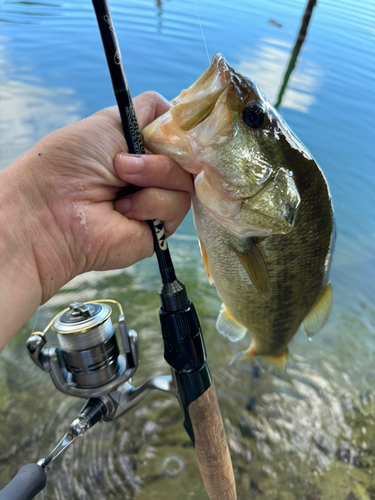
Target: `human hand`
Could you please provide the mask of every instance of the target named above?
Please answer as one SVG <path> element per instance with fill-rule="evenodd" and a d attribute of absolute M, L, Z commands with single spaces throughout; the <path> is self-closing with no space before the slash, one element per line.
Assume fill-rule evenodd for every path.
<path fill-rule="evenodd" d="M 15 203 L 10 204 L 12 219 L 18 213 L 18 224 L 12 227 L 9 241 L 18 246 L 17 252 L 24 260 L 24 267 L 34 271 L 32 280 L 40 282 L 40 304 L 45 302 L 63 285 L 78 274 L 92 270 L 123 268 L 153 254 L 153 241 L 149 226 L 143 221 L 156 218 L 164 221 L 167 236 L 173 233 L 189 210 L 190 204 L 189 192 L 193 190 L 192 178 L 168 157 L 153 155 L 145 155 L 139 158 L 119 153 L 127 151 L 117 107 L 112 107 L 101 111 L 81 121 L 54 132 L 43 139 L 22 157 L 1 173 Z M 169 109 L 170 104 L 158 94 L 149 91 L 135 98 L 134 105 L 141 129 Z M 116 200 L 117 192 L 129 183 L 146 188 L 124 199 Z"/>

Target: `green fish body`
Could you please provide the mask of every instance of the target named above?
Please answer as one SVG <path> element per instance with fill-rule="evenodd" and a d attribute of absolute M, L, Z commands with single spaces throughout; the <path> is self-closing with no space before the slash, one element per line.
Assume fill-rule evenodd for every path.
<path fill-rule="evenodd" d="M 170 156 L 183 168 L 194 175 L 196 194 L 193 199 L 194 222 L 200 242 L 204 264 L 209 281 L 214 284 L 223 303 L 217 322 L 218 331 L 236 342 L 249 331 L 252 341 L 245 357 L 264 356 L 271 362 L 284 364 L 288 344 L 302 323 L 309 337 L 319 330 L 329 316 L 332 300 L 329 272 L 335 237 L 333 210 L 328 186 L 323 174 L 307 150 L 294 135 L 254 82 L 236 73 L 221 55 L 217 54 L 206 72 L 189 88 L 172 101 L 173 106 L 170 111 L 148 126 L 143 132 L 145 146 L 153 152 Z"/>

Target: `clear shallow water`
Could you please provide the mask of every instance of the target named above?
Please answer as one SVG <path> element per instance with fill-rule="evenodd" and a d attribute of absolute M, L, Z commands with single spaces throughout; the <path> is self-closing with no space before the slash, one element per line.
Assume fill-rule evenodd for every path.
<path fill-rule="evenodd" d="M 370 1 L 322 1 L 315 7 L 306 39 L 280 105 L 281 114 L 321 166 L 329 182 L 336 214 L 338 236 L 331 274 L 335 304 L 329 321 L 311 343 L 301 331 L 292 340 L 286 380 L 281 381 L 266 374 L 254 379 L 250 365 L 226 366 L 234 354 L 248 345 L 249 339 L 233 345 L 216 333 L 214 324 L 221 303 L 206 280 L 190 215 L 170 242 L 175 265 L 197 308 L 204 331 L 209 358 L 230 443 L 240 499 L 369 500 L 375 499 L 375 266 L 374 81 L 375 5 Z M 5 167 L 47 133 L 115 103 L 90 1 L 63 2 L 51 0 L 46 3 L 2 1 L 0 5 L 0 169 Z M 44 456 L 60 438 L 82 403 L 56 392 L 49 378 L 29 361 L 24 345 L 31 329 L 41 329 L 48 319 L 71 301 L 110 297 L 123 302 L 129 325 L 138 331 L 141 343 L 141 365 L 133 383 L 140 383 L 148 376 L 167 373 L 157 318 L 159 276 L 153 258 L 122 272 L 85 274 L 66 286 L 28 322 L 0 356 L 0 487 L 7 483 L 20 466 Z M 206 498 L 189 441 L 183 429 L 178 404 L 170 397 L 149 396 L 143 404 L 111 424 L 99 425 L 66 452 L 50 471 L 47 490 L 39 495 L 45 499 L 126 498 L 140 500 Z M 155 89 L 170 99 L 195 80 L 208 63 L 193 0 L 145 1 L 113 1 L 111 6 L 132 95 Z M 219 50 L 237 70 L 254 79 L 275 104 L 300 25 L 305 1 L 222 1 L 196 0 L 210 57 Z"/>

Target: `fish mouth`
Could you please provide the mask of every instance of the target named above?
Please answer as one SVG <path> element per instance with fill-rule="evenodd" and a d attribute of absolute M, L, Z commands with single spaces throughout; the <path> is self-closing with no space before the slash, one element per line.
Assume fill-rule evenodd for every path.
<path fill-rule="evenodd" d="M 176 98 L 171 101 L 173 107 L 170 111 L 174 124 L 183 131 L 189 131 L 196 127 L 210 116 L 222 94 L 227 90 L 232 78 L 233 70 L 229 65 L 222 54 L 218 53 L 213 56 L 210 67 L 199 77 L 197 81 L 186 90 L 184 90 Z"/>
<path fill-rule="evenodd" d="M 235 72 L 227 62 L 222 54 L 218 53 L 213 57 L 209 67 L 188 89 L 184 90 L 175 98 L 171 102 L 172 106 L 170 110 L 143 129 L 142 134 L 145 147 L 152 152 L 158 154 L 166 154 L 178 162 L 187 159 L 198 152 L 200 148 L 207 146 L 212 138 L 218 134 L 224 137 L 226 128 L 231 125 L 232 117 L 227 105 L 226 98 Z M 186 168 L 184 164 L 184 169 L 194 174 L 197 170 Z"/>

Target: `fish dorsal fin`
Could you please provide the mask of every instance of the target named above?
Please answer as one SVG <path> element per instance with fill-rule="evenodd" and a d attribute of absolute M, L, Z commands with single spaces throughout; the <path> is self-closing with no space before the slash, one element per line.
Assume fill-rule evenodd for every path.
<path fill-rule="evenodd" d="M 231 342 L 237 342 L 243 338 L 247 331 L 246 327 L 241 324 L 235 320 L 226 307 L 225 304 L 222 304 L 218 318 L 217 317 L 216 328 L 218 332 L 227 337 Z"/>
<path fill-rule="evenodd" d="M 203 262 L 207 278 L 210 285 L 212 285 L 214 282 L 211 275 L 209 267 L 208 258 L 206 251 L 204 247 L 204 246 L 200 240 L 199 241 L 198 239 L 201 252 Z"/>
<path fill-rule="evenodd" d="M 240 252 L 237 248 L 233 247 L 235 253 L 249 277 L 252 283 L 263 298 L 269 299 L 271 288 L 270 278 L 266 264 L 254 241 L 251 245 L 249 245 L 245 252 Z"/>
<path fill-rule="evenodd" d="M 311 337 L 321 329 L 327 320 L 331 311 L 332 305 L 332 288 L 330 283 L 328 283 L 316 302 L 313 307 L 302 322 L 303 327 L 307 335 Z"/>

